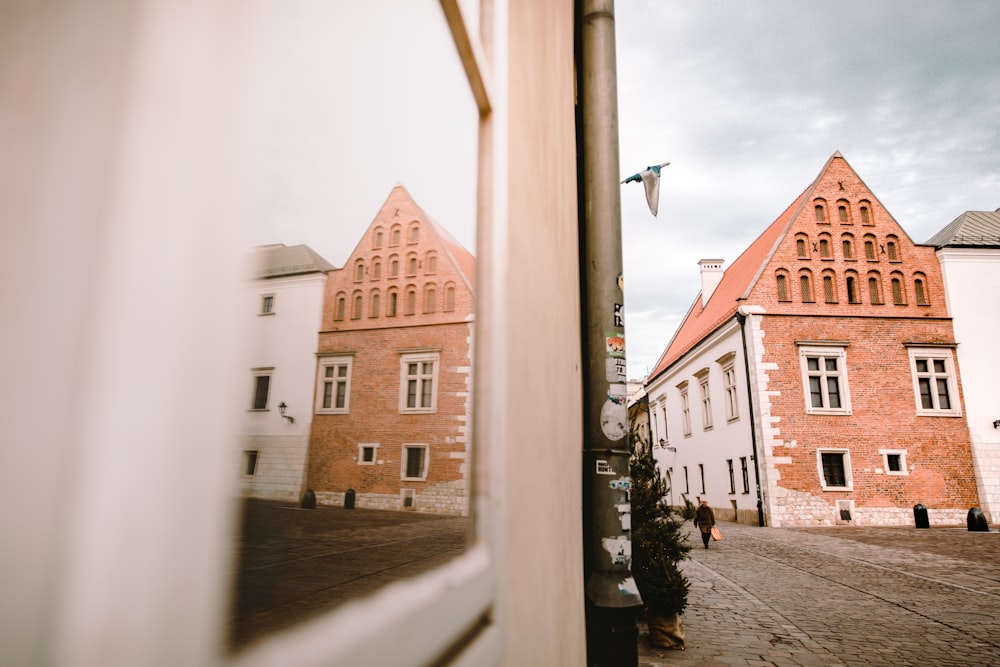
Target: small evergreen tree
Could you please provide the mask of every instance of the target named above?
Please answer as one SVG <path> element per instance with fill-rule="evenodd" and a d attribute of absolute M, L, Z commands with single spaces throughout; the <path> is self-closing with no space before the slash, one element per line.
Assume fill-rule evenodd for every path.
<path fill-rule="evenodd" d="M 681 614 L 686 607 L 689 584 L 679 568 L 679 562 L 686 557 L 691 548 L 682 529 L 683 521 L 666 502 L 669 486 L 660 474 L 648 443 L 633 433 L 633 445 L 631 459 L 631 503 L 632 573 L 646 607 L 662 614 Z"/>

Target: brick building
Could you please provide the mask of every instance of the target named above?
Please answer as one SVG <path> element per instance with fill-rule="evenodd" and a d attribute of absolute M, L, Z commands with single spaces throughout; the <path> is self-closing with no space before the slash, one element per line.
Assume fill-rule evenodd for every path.
<path fill-rule="evenodd" d="M 474 257 L 420 208 L 403 186 L 396 185 L 343 267 L 328 273 L 320 334 L 307 482 L 321 504 L 341 504 L 348 489 L 354 489 L 357 506 L 466 515 L 468 511 L 468 460 L 470 440 Z"/>
<path fill-rule="evenodd" d="M 722 260 L 702 260 L 702 290 L 647 381 L 653 436 L 661 466 L 671 477 L 675 503 L 682 496 L 705 498 L 725 517 L 777 526 L 844 523 L 864 525 L 913 525 L 915 504 L 926 506 L 931 524 L 960 523 L 978 501 L 968 427 L 965 421 L 954 331 L 948 311 L 940 265 L 932 247 L 914 244 L 839 153 L 833 154 L 811 185 L 724 271 Z"/>

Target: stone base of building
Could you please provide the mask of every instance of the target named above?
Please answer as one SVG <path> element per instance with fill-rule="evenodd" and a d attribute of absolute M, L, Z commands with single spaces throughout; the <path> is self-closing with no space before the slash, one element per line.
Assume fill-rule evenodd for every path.
<path fill-rule="evenodd" d="M 469 499 L 464 480 L 432 485 L 422 489 L 402 489 L 399 494 L 384 494 L 355 492 L 355 507 L 360 508 L 399 511 L 409 511 L 456 516 L 469 516 Z M 317 504 L 333 506 L 345 506 L 345 492 L 332 492 L 316 491 Z"/>
<path fill-rule="evenodd" d="M 853 501 L 841 501 L 833 506 L 828 505 L 820 507 L 812 505 L 809 512 L 800 511 L 793 515 L 786 513 L 783 517 L 776 512 L 771 518 L 770 525 L 774 527 L 800 527 L 844 525 L 853 526 L 916 527 L 916 518 L 912 508 L 858 507 L 854 506 Z M 928 522 L 931 527 L 940 526 L 958 526 L 966 524 L 968 509 L 937 509 L 932 507 L 927 509 Z"/>

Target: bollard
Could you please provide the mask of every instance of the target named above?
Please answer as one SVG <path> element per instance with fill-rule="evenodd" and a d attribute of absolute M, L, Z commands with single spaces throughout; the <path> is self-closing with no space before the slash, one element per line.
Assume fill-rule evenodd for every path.
<path fill-rule="evenodd" d="M 989 532 L 989 527 L 985 516 L 979 508 L 974 507 L 969 510 L 967 517 L 967 521 L 968 531 L 973 532 Z"/>
<path fill-rule="evenodd" d="M 305 509 L 316 509 L 316 499 L 314 491 L 311 489 L 307 489 L 303 495 L 300 504 L 300 508 Z"/>
<path fill-rule="evenodd" d="M 915 527 L 919 529 L 929 529 L 929 519 L 926 507 L 922 504 L 916 504 L 913 508 Z"/>
<path fill-rule="evenodd" d="M 344 508 L 349 510 L 353 510 L 355 505 L 355 496 L 356 494 L 354 488 L 348 488 L 345 494 L 344 503 Z"/>

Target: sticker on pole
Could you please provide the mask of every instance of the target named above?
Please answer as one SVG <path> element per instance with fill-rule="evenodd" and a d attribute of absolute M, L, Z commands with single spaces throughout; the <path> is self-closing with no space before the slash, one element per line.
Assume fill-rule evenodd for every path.
<path fill-rule="evenodd" d="M 624 402 L 620 403 L 607 399 L 602 407 L 600 417 L 600 425 L 603 433 L 610 441 L 618 441 L 624 438 L 627 433 L 627 408 Z"/>
<path fill-rule="evenodd" d="M 612 475 L 612 476 L 617 474 L 613 466 L 606 460 L 596 460 L 596 474 L 603 475 Z"/>

